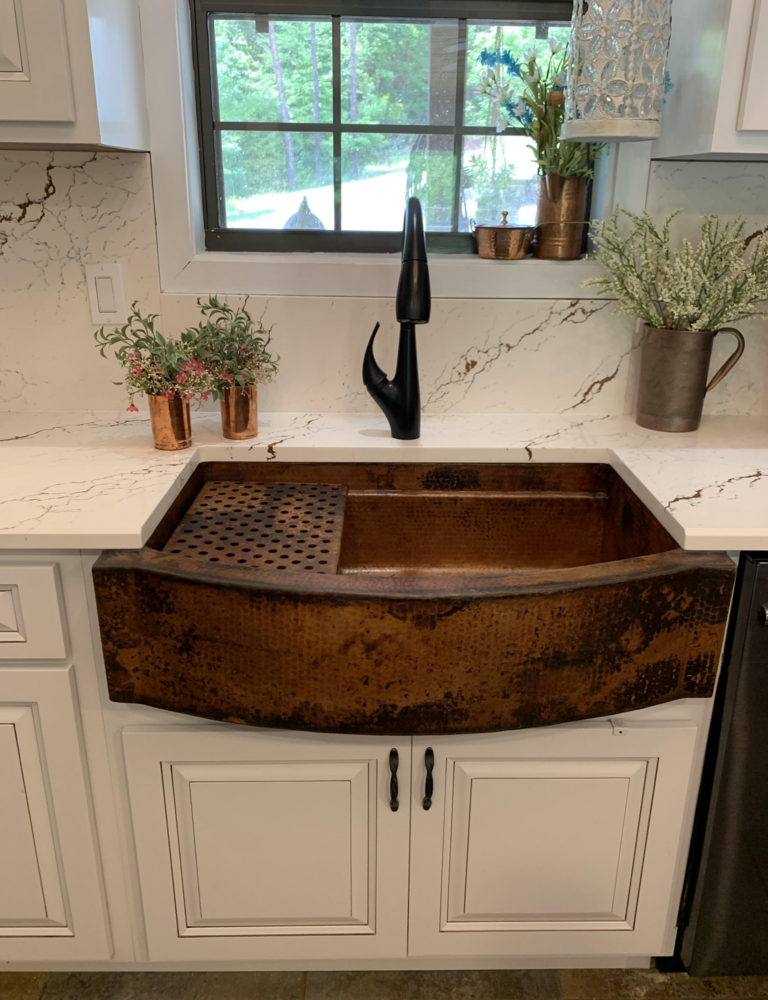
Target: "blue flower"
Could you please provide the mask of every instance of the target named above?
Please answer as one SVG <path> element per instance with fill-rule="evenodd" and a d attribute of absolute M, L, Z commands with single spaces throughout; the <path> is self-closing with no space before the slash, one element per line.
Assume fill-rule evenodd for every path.
<path fill-rule="evenodd" d="M 516 119 L 526 128 L 530 128 L 534 120 L 534 115 L 531 109 L 521 99 L 515 103 L 514 99 L 510 98 L 503 106 L 507 114 L 510 119 Z"/>
<path fill-rule="evenodd" d="M 670 73 L 667 69 L 665 72 L 664 89 L 665 94 L 669 93 L 675 86 L 671 79 Z M 666 104 L 666 98 L 662 98 L 662 104 Z"/>
<path fill-rule="evenodd" d="M 518 63 L 509 50 L 504 50 L 503 53 L 498 51 L 489 51 L 484 49 L 480 55 L 480 65 L 492 68 L 499 64 L 503 65 L 507 68 L 508 72 L 520 76 L 525 68 L 522 64 Z"/>
<path fill-rule="evenodd" d="M 522 64 L 519 63 L 511 53 L 509 49 L 504 51 L 500 58 L 500 62 L 507 67 L 508 71 L 516 75 L 521 76 L 524 68 Z"/>

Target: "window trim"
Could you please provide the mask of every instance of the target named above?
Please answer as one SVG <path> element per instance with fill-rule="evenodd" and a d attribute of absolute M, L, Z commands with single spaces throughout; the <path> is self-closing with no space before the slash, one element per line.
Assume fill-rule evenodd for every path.
<path fill-rule="evenodd" d="M 543 22 L 570 21 L 573 0 L 418 0 L 417 7 L 392 0 L 271 0 L 266 9 L 259 0 L 189 0 L 193 40 L 193 57 L 197 94 L 197 121 L 200 140 L 200 165 L 203 187 L 203 208 L 206 249 L 210 251 L 263 252 L 397 253 L 403 238 L 397 231 L 354 231 L 341 229 L 341 204 L 337 199 L 334 229 L 320 232 L 271 229 L 228 228 L 218 224 L 224 213 L 222 183 L 215 164 L 220 155 L 220 135 L 226 131 L 305 132 L 328 134 L 333 137 L 334 187 L 341 191 L 341 137 L 345 134 L 373 133 L 378 134 L 449 135 L 455 137 L 453 155 L 456 186 L 453 208 L 453 226 L 458 223 L 462 142 L 464 135 L 496 135 L 494 128 L 463 125 L 467 60 L 459 55 L 466 50 L 467 21 L 487 20 Z M 237 18 L 264 17 L 267 8 L 270 16 L 320 17 L 333 20 L 333 120 L 329 123 L 259 122 L 220 122 L 215 113 L 215 54 L 209 32 L 209 16 L 216 14 Z M 357 16 L 372 18 L 446 19 L 458 22 L 458 52 L 456 82 L 455 124 L 410 126 L 343 123 L 341 111 L 340 20 Z M 430 253 L 474 254 L 474 241 L 470 232 L 427 233 L 427 246 Z M 523 129 L 508 129 L 506 134 L 525 136 Z"/>
<path fill-rule="evenodd" d="M 399 274 L 399 256 L 391 254 L 293 254 L 205 251 L 190 19 L 188 0 L 139 0 L 149 132 L 149 141 L 161 292 L 165 294 L 196 295 L 212 293 L 268 296 L 393 298 Z M 600 275 L 600 268 L 592 261 L 563 262 L 528 260 L 517 262 L 489 261 L 462 255 L 433 257 L 429 264 L 433 299 L 497 299 L 577 300 L 586 297 L 580 281 Z M 653 142 L 614 144 L 595 181 L 593 215 L 603 217 L 619 205 L 639 213 L 645 206 Z"/>

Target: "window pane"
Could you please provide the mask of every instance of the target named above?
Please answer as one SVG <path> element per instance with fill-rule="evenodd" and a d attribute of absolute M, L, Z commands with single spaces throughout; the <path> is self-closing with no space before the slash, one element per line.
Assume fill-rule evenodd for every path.
<path fill-rule="evenodd" d="M 453 152 L 453 138 L 448 136 L 403 135 L 396 134 L 343 134 L 342 139 L 342 228 L 346 230 L 381 231 L 398 231 L 402 229 L 406 197 L 417 196 L 421 200 L 426 226 L 429 231 L 451 231 L 455 164 Z"/>
<path fill-rule="evenodd" d="M 332 136 L 328 133 L 224 131 L 221 135 L 223 177 L 226 211 L 225 227 L 232 228 L 281 229 L 334 229 L 333 154 Z"/>
<path fill-rule="evenodd" d="M 215 18 L 215 50 L 219 111 L 221 121 L 332 123 L 332 28 L 330 20 L 273 20 L 253 18 Z"/>
<path fill-rule="evenodd" d="M 455 121 L 458 22 L 453 20 L 402 23 L 391 21 L 381 23 L 360 20 L 341 22 L 342 122 L 381 125 L 453 125 Z"/>
<path fill-rule="evenodd" d="M 469 219 L 481 223 L 497 224 L 502 221 L 501 211 L 508 211 L 510 223 L 532 225 L 535 221 L 538 187 L 537 167 L 529 147 L 531 141 L 528 137 L 518 135 L 468 136 L 464 138 L 462 162 L 462 192 L 459 225 L 459 231 L 469 231 Z"/>
<path fill-rule="evenodd" d="M 468 126 L 479 127 L 496 126 L 498 106 L 494 105 L 489 96 L 478 95 L 475 89 L 481 78 L 481 54 L 484 49 L 492 52 L 510 50 L 513 56 L 521 59 L 526 51 L 534 46 L 543 54 L 549 54 L 548 40 L 552 40 L 566 44 L 570 35 L 570 25 L 553 25 L 548 27 L 548 39 L 536 39 L 536 25 L 490 25 L 486 23 L 469 23 L 467 33 L 467 61 L 464 124 Z M 520 93 L 515 85 L 518 81 L 503 69 L 503 81 L 511 84 L 513 93 Z"/>

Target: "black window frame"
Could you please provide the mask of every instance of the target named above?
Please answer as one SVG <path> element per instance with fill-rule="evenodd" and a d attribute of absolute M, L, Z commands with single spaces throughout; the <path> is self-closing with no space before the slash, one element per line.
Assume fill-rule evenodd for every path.
<path fill-rule="evenodd" d="M 190 0 L 206 250 L 223 252 L 336 253 L 398 253 L 403 239 L 398 232 L 355 231 L 341 230 L 341 135 L 346 132 L 453 135 L 457 175 L 454 197 L 454 226 L 458 218 L 462 139 L 466 135 L 494 135 L 496 129 L 463 125 L 466 77 L 466 58 L 458 58 L 457 79 L 456 120 L 453 126 L 399 126 L 344 124 L 341 119 L 341 19 L 355 17 L 405 19 L 438 18 L 459 21 L 459 52 L 466 48 L 467 24 L 471 21 L 565 24 L 571 21 L 573 0 L 398 0 L 268 0 L 268 6 L 257 0 Z M 286 16 L 332 19 L 333 117 L 332 123 L 219 122 L 214 115 L 215 58 L 208 26 L 211 15 L 262 18 Z M 216 164 L 221 130 L 232 129 L 253 131 L 330 133 L 333 137 L 333 170 L 335 197 L 335 230 L 312 231 L 306 230 L 228 229 L 218 225 L 223 215 L 223 193 Z M 427 245 L 431 253 L 474 253 L 473 237 L 467 233 L 427 233 Z M 526 134 L 520 129 L 508 128 L 504 134 Z"/>

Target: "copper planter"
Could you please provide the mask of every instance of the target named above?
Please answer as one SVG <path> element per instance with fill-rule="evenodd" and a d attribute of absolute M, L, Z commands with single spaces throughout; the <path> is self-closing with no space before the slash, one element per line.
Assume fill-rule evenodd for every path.
<path fill-rule="evenodd" d="M 252 439 L 258 435 L 257 386 L 245 387 L 233 386 L 224 390 L 224 399 L 220 400 L 222 423 L 222 431 L 224 438 L 234 440 Z"/>
<path fill-rule="evenodd" d="M 586 212 L 587 179 L 583 177 L 566 177 L 550 174 L 539 178 L 539 195 L 537 213 L 537 227 L 533 242 L 533 256 L 543 259 L 570 260 L 580 258 Z"/>
<path fill-rule="evenodd" d="M 191 422 L 189 402 L 178 395 L 170 397 L 148 395 L 148 400 L 151 423 L 155 447 L 161 450 L 181 450 L 191 446 Z"/>
<path fill-rule="evenodd" d="M 658 329 L 646 325 L 643 337 L 636 422 L 640 426 L 655 430 L 670 432 L 694 432 L 700 425 L 705 394 L 722 380 L 738 361 L 744 350 L 744 339 L 740 332 L 731 328 L 723 328 L 718 332 Z M 737 339 L 737 348 L 708 383 L 708 375 L 714 338 L 717 332 L 729 333 Z"/>

